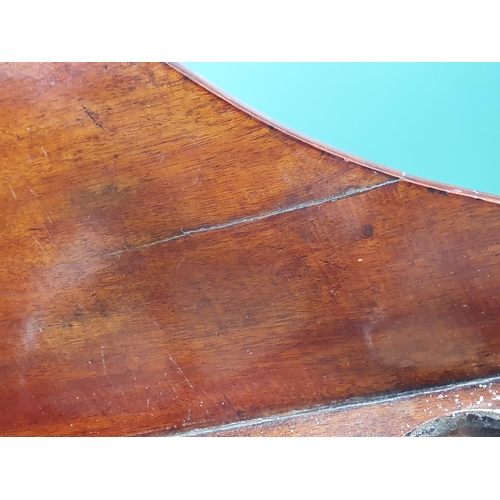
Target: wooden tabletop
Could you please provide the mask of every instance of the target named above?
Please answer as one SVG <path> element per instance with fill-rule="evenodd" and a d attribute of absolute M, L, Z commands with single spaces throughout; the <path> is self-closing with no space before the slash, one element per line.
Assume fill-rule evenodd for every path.
<path fill-rule="evenodd" d="M 300 421 L 310 433 L 398 435 L 422 421 L 424 407 L 416 419 L 404 393 L 427 399 L 424 392 L 444 387 L 451 398 L 454 383 L 466 383 L 500 375 L 500 212 L 497 197 L 455 192 L 440 185 L 416 180 L 300 138 L 243 109 L 170 65 L 156 64 L 4 64 L 0 66 L 0 223 L 3 236 L 0 242 L 0 433 L 4 435 L 109 435 L 174 434 L 299 413 L 317 412 Z M 361 433 L 354 423 L 357 410 L 346 405 L 379 400 L 383 409 Z M 322 414 L 321 418 L 349 420 L 348 432 L 333 426 L 314 427 L 318 409 L 345 408 Z"/>

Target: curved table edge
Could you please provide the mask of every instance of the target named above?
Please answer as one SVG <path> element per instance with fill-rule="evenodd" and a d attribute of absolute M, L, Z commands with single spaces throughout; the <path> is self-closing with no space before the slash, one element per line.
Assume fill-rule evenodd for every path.
<path fill-rule="evenodd" d="M 371 169 L 386 175 L 428 188 L 490 202 L 500 204 L 500 196 L 460 187 L 412 175 L 402 171 L 373 162 L 336 148 L 288 127 L 259 111 L 230 94 L 181 63 L 173 62 L 166 62 L 166 64 L 194 82 L 246 114 L 298 141 L 325 152 L 336 156 L 347 162 L 352 162 L 362 167 Z"/>

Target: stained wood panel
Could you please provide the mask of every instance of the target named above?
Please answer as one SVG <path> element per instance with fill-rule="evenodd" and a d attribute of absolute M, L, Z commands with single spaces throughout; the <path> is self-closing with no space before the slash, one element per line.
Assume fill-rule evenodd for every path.
<path fill-rule="evenodd" d="M 163 64 L 77 65 L 5 65 L 0 68 L 2 113 L 0 117 L 1 198 L 0 339 L 0 431 L 6 435 L 123 435 L 190 430 L 338 402 L 498 374 L 500 364 L 498 299 L 500 292 L 499 204 L 427 188 L 321 150 L 252 117 Z"/>

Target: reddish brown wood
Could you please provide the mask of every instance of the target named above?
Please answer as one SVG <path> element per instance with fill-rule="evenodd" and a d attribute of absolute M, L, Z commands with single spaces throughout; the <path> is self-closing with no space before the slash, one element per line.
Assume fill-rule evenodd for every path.
<path fill-rule="evenodd" d="M 353 404 L 294 413 L 273 418 L 241 422 L 215 428 L 194 430 L 181 434 L 188 436 L 241 437 L 257 437 L 261 436 L 280 437 L 319 437 L 330 436 L 353 437 L 399 437 L 407 435 L 424 423 L 458 412 L 493 411 L 500 417 L 500 384 L 497 380 L 481 382 L 464 387 L 449 387 L 432 390 L 415 395 L 403 395 L 358 402 Z"/>
<path fill-rule="evenodd" d="M 499 204 L 421 186 L 295 138 L 230 104 L 165 64 L 78 64 L 16 65 L 0 66 L 0 140 L 1 173 L 0 222 L 2 226 L 0 284 L 0 432 L 6 435 L 128 435 L 148 433 L 176 433 L 339 402 L 494 375 L 500 371 Z"/>

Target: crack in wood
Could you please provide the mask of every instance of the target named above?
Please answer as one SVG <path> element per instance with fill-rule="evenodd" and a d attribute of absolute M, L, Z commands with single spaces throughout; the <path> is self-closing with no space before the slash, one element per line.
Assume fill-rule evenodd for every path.
<path fill-rule="evenodd" d="M 148 248 L 156 245 L 173 241 L 195 234 L 202 233 L 234 226 L 245 223 L 249 223 L 269 218 L 275 216 L 295 211 L 345 199 L 382 187 L 399 182 L 401 178 L 396 178 L 377 184 L 357 189 L 351 188 L 339 195 L 335 195 L 320 199 L 301 203 L 289 207 L 268 212 L 254 216 L 245 217 L 233 220 L 228 222 L 186 230 L 180 229 L 180 234 L 176 235 L 149 243 L 125 249 L 118 250 L 106 255 L 111 256 L 119 255 L 129 252 Z"/>

